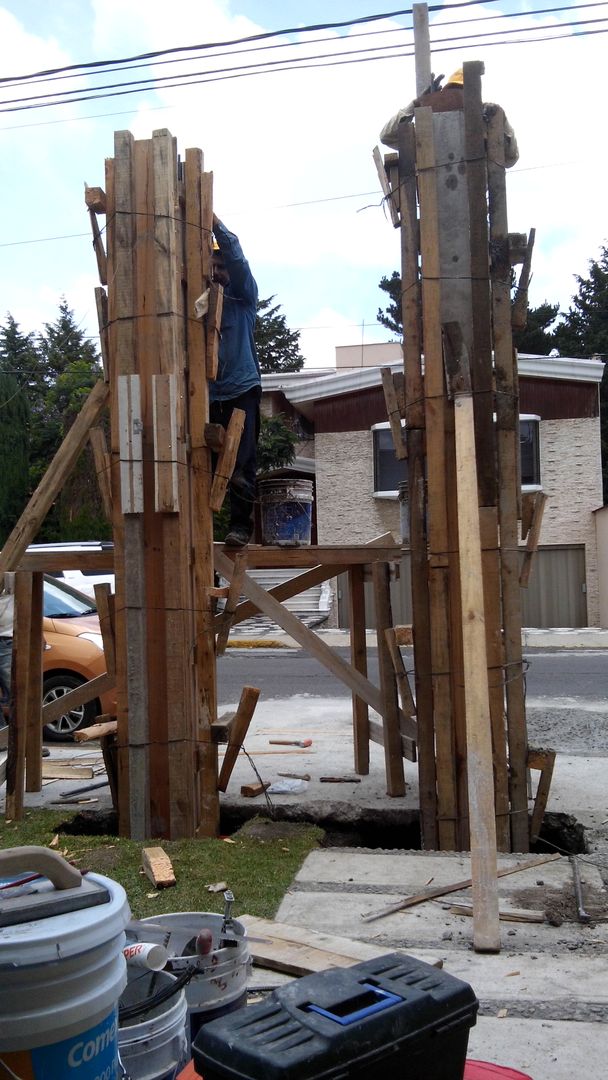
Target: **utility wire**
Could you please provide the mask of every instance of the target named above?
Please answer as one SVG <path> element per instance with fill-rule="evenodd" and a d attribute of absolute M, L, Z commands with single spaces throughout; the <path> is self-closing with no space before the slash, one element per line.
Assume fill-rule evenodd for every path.
<path fill-rule="evenodd" d="M 197 45 L 176 47 L 144 53 L 121 59 L 78 63 L 18 76 L 7 77 L 6 82 L 21 81 L 35 77 L 52 75 L 68 71 L 73 71 L 84 68 L 91 69 L 122 63 L 126 63 L 179 53 L 243 44 L 250 42 L 265 40 L 276 37 L 341 28 L 394 18 L 404 15 L 413 16 L 413 8 L 394 11 L 366 16 L 358 19 L 324 23 L 282 29 L 218 42 L 202 43 Z M 461 0 L 448 6 L 452 8 L 463 8 L 499 2 L 497 0 Z M 429 12 L 446 10 L 444 4 L 428 6 Z"/>
<path fill-rule="evenodd" d="M 598 0 L 596 2 L 579 5 L 570 5 L 519 12 L 500 13 L 480 18 L 477 16 L 460 20 L 437 21 L 433 23 L 433 29 L 456 25 L 460 26 L 470 23 L 485 23 L 498 20 L 528 18 L 533 16 L 602 7 L 606 7 L 606 0 Z M 336 43 L 336 35 L 328 37 L 298 40 L 286 43 L 279 42 L 268 45 L 255 45 L 228 51 L 207 54 L 207 59 L 222 58 L 254 52 L 258 54 L 265 51 L 281 49 L 296 49 L 313 43 L 317 45 L 328 42 Z M 179 56 L 162 60 L 138 62 L 133 63 L 118 61 L 109 64 L 107 71 L 117 72 L 196 62 L 200 56 Z M 89 70 L 81 70 L 46 77 L 28 76 L 14 76 L 32 86 L 42 83 L 48 83 L 89 76 Z M 411 30 L 411 25 L 355 33 L 348 36 L 349 42 L 359 38 L 368 38 L 373 36 L 405 33 Z M 9 83 L 11 78 L 0 79 L 0 86 Z M 98 71 L 101 75 L 107 72 Z"/>
<path fill-rule="evenodd" d="M 382 59 L 402 59 L 414 56 L 413 52 L 400 51 L 381 56 L 358 56 L 354 59 L 339 60 L 326 60 L 323 53 L 320 62 L 308 62 L 317 61 L 319 57 L 306 57 L 287 63 L 280 61 L 248 66 L 256 70 L 244 68 L 220 69 L 221 74 L 201 73 L 180 82 L 174 82 L 169 87 L 169 76 L 160 81 L 148 80 L 155 85 L 117 84 L 128 88 L 113 90 L 109 93 L 95 93 L 85 94 L 69 99 L 65 95 L 63 100 L 49 101 L 40 100 L 37 104 L 15 104 L 15 102 L 30 99 L 13 99 L 11 104 L 3 103 L 6 107 L 0 108 L 0 113 L 23 111 L 146 92 L 156 88 L 162 89 L 179 88 L 240 78 L 296 70 L 316 69 L 375 61 Z M 436 54 L 463 49 L 463 43 L 471 39 L 476 41 L 475 48 L 561 41 L 608 32 L 608 27 L 601 29 L 577 31 L 573 34 L 564 33 L 576 25 L 588 25 L 592 22 L 608 20 L 588 20 L 581 23 L 565 24 L 555 24 L 562 33 L 547 36 L 520 38 L 504 41 L 480 41 L 476 34 L 454 38 L 446 38 L 434 43 Z M 532 27 L 518 32 L 538 33 L 546 28 Z M 496 32 L 482 36 L 497 37 Z M 274 63 L 281 66 L 273 67 Z"/>

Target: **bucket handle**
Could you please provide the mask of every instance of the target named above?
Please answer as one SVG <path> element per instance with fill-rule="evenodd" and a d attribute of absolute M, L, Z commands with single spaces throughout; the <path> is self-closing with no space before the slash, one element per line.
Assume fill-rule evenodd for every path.
<path fill-rule="evenodd" d="M 82 886 L 82 876 L 80 871 L 65 860 L 60 854 L 42 846 L 31 845 L 11 848 L 0 851 L 0 876 L 10 876 L 28 871 L 33 871 L 49 879 L 58 891 Z"/>

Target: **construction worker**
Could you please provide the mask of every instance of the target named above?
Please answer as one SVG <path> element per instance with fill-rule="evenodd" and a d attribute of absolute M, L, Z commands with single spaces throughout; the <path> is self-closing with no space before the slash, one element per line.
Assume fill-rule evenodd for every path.
<path fill-rule="evenodd" d="M 217 378 L 209 383 L 210 401 L 210 420 L 226 428 L 234 408 L 243 409 L 245 421 L 229 489 L 230 519 L 229 530 L 223 543 L 231 547 L 244 547 L 249 541 L 252 533 L 257 457 L 257 443 L 260 426 L 261 375 L 254 339 L 257 311 L 258 291 L 256 283 L 237 237 L 214 214 L 213 221 L 214 243 L 212 259 L 212 279 L 224 287 L 224 295 Z"/>
<path fill-rule="evenodd" d="M 426 94 L 457 88 L 462 89 L 464 82 L 462 66 L 450 76 L 443 86 L 440 85 L 443 79 L 442 75 L 432 77 L 432 83 L 425 92 L 396 113 L 385 125 L 380 134 L 380 140 L 386 145 L 394 149 L 398 149 L 398 136 L 399 124 L 413 121 L 415 107 L 424 106 L 424 98 Z M 504 120 L 504 142 L 505 164 L 508 169 L 517 162 L 519 155 L 515 134 L 505 115 Z M 499 106 L 483 102 L 484 117 L 488 119 Z"/>

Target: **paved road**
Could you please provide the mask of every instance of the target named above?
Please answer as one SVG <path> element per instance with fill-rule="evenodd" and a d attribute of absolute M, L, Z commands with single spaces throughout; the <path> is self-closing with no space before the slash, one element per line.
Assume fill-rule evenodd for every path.
<path fill-rule="evenodd" d="M 326 697 L 343 697 L 349 693 L 341 682 L 301 649 L 260 650 L 234 649 L 228 651 L 218 662 L 218 683 L 221 702 L 231 703 L 238 699 L 242 686 L 248 684 L 260 687 L 265 698 L 283 698 L 295 694 L 309 694 Z M 560 649 L 551 650 L 527 650 L 524 657 L 528 666 L 526 674 L 526 688 L 528 697 L 534 699 L 543 698 L 595 702 L 605 699 L 608 707 L 608 650 Z M 373 648 L 369 653 L 369 673 L 372 680 L 377 681 L 377 652 Z M 407 669 L 413 670 L 412 650 L 403 650 Z M 348 661 L 349 649 L 338 647 L 333 650 Z"/>
<path fill-rule="evenodd" d="M 608 650 L 561 649 L 552 650 L 526 650 L 526 695 L 529 739 L 532 744 L 550 746 L 562 753 L 589 756 L 608 756 Z M 264 701 L 302 695 L 312 698 L 336 699 L 349 697 L 347 688 L 315 660 L 299 649 L 263 650 L 233 649 L 218 661 L 218 691 L 220 707 L 236 703 L 245 684 L 260 687 Z M 369 651 L 369 677 L 378 686 L 377 657 L 375 649 Z M 403 650 L 408 671 L 414 670 L 411 650 Z M 338 647 L 335 651 L 348 660 L 349 649 Z"/>

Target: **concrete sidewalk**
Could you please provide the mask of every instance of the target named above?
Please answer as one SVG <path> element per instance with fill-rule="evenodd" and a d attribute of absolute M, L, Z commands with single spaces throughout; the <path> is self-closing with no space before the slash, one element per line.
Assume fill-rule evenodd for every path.
<path fill-rule="evenodd" d="M 522 644 L 524 648 L 564 648 L 601 649 L 608 648 L 608 629 L 592 627 L 579 628 L 522 628 Z M 237 624 L 230 633 L 229 645 L 235 647 L 240 642 L 251 647 L 251 642 L 259 642 L 260 647 L 272 647 L 275 641 L 278 647 L 287 647 L 300 648 L 300 644 L 279 628 L 253 628 L 246 632 Z M 314 633 L 329 646 L 349 647 L 350 643 L 350 634 L 348 629 L 333 629 L 315 628 Z M 369 647 L 374 647 L 377 642 L 375 630 L 366 630 L 366 642 Z"/>

